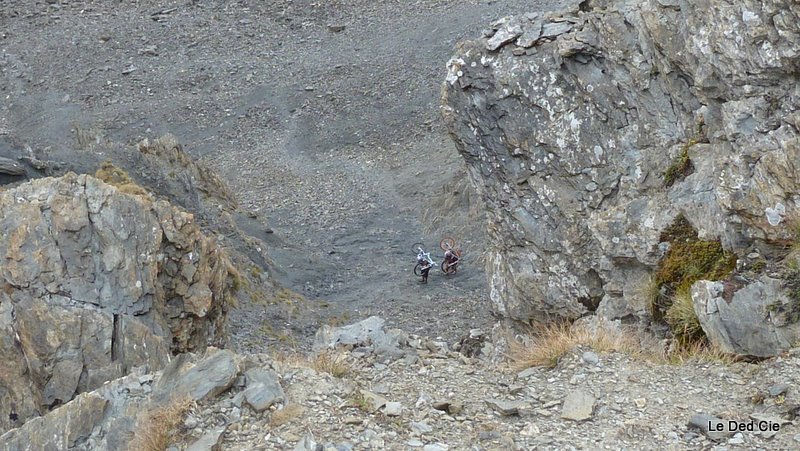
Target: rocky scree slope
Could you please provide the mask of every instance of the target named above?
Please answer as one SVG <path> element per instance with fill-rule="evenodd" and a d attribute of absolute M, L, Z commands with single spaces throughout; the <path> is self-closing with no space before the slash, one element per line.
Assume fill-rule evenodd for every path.
<path fill-rule="evenodd" d="M 360 323 L 340 328 L 326 327 L 318 331 L 314 356 L 245 355 L 209 348 L 203 355 L 182 354 L 160 372 L 134 374 L 118 379 L 0 437 L 0 448 L 15 450 L 52 449 L 125 449 L 158 430 L 150 421 L 178 400 L 183 407 L 168 421 L 176 425 L 169 443 L 169 450 L 395 450 L 634 449 L 795 449 L 800 441 L 796 418 L 800 404 L 797 391 L 800 359 L 796 352 L 761 365 L 690 362 L 680 367 L 644 362 L 619 353 L 601 354 L 589 349 L 576 349 L 566 354 L 553 369 L 535 368 L 516 373 L 482 360 L 481 334 L 474 332 L 475 341 L 450 344 L 396 330 L 386 330 L 382 318 L 372 317 Z M 780 425 L 779 431 L 737 433 L 707 431 L 705 420 L 765 421 Z"/>
<path fill-rule="evenodd" d="M 462 43 L 450 63 L 444 90 L 444 112 L 452 135 L 491 217 L 488 230 L 491 247 L 486 263 L 494 312 L 507 319 L 524 322 L 556 317 L 573 319 L 595 312 L 608 318 L 648 324 L 661 315 L 680 316 L 670 305 L 681 292 L 709 337 L 727 352 L 760 356 L 776 355 L 797 341 L 800 298 L 796 290 L 797 260 L 786 253 L 797 240 L 797 222 L 800 215 L 800 82 L 800 7 L 797 2 L 782 0 L 720 2 L 654 1 L 601 2 L 588 0 L 571 10 L 555 14 L 533 13 L 499 19 L 480 38 Z M 720 280 L 689 287 L 697 278 L 653 281 L 677 242 L 666 235 L 670 227 L 687 223 L 691 229 L 687 239 L 714 254 L 699 276 Z"/>

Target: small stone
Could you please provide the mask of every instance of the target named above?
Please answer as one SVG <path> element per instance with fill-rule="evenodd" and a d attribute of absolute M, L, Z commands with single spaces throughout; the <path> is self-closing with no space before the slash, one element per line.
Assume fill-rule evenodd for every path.
<path fill-rule="evenodd" d="M 413 432 L 418 435 L 421 435 L 432 432 L 433 428 L 424 422 L 411 422 L 410 427 Z"/>
<path fill-rule="evenodd" d="M 533 367 L 535 368 L 529 368 L 520 372 L 517 374 L 517 378 L 524 379 L 528 378 L 534 375 L 538 372 L 538 368 Z"/>
<path fill-rule="evenodd" d="M 519 415 L 521 410 L 529 410 L 530 406 L 527 402 L 521 401 L 506 401 L 493 399 L 489 399 L 484 401 L 490 408 L 504 416 Z"/>
<path fill-rule="evenodd" d="M 716 417 L 705 414 L 697 414 L 690 419 L 688 426 L 699 430 L 704 434 L 713 440 L 720 440 L 731 436 L 732 432 L 728 431 L 726 422 Z M 716 431 L 717 427 L 723 429 L 722 431 Z"/>
<path fill-rule="evenodd" d="M 531 437 L 537 436 L 540 434 L 540 430 L 536 424 L 532 423 L 528 423 L 521 431 L 520 434 L 524 436 Z"/>
<path fill-rule="evenodd" d="M 384 395 L 384 394 L 388 394 L 390 390 L 389 391 L 388 385 L 380 383 L 382 384 L 377 384 L 373 386 L 371 391 L 374 393 Z"/>
<path fill-rule="evenodd" d="M 352 417 L 347 417 L 344 419 L 344 423 L 350 425 L 357 425 L 362 423 L 363 421 L 362 419 L 357 417 L 351 416 Z"/>
<path fill-rule="evenodd" d="M 586 379 L 586 375 L 584 374 L 577 374 L 573 376 L 569 379 L 569 384 L 574 385 L 576 385 Z"/>
<path fill-rule="evenodd" d="M 421 441 L 417 439 L 411 439 L 406 442 L 407 445 L 411 447 L 417 448 L 425 446 L 423 445 L 425 444 Z"/>
<path fill-rule="evenodd" d="M 447 411 L 450 415 L 457 415 L 463 411 L 463 404 L 460 402 L 454 401 L 448 406 Z"/>
<path fill-rule="evenodd" d="M 447 411 L 449 407 L 450 403 L 446 401 L 437 401 L 432 403 L 432 407 L 437 410 L 442 411 Z"/>
<path fill-rule="evenodd" d="M 639 398 L 634 400 L 634 404 L 635 404 L 637 408 L 642 409 L 645 407 L 647 402 L 645 398 Z"/>
<path fill-rule="evenodd" d="M 769 395 L 772 397 L 776 397 L 780 395 L 784 394 L 788 391 L 789 387 L 789 385 L 785 383 L 780 383 L 772 386 L 768 389 Z"/>
<path fill-rule="evenodd" d="M 743 444 L 744 442 L 744 437 L 742 433 L 736 433 L 732 438 L 728 440 L 728 443 L 734 445 Z"/>
<path fill-rule="evenodd" d="M 793 422 L 784 419 L 779 416 L 773 414 L 765 413 L 750 413 L 750 418 L 756 422 L 761 423 L 765 423 L 771 425 L 781 425 Z M 779 431 L 774 431 L 770 429 L 770 430 L 760 432 L 761 437 L 770 438 L 776 435 Z"/>
<path fill-rule="evenodd" d="M 446 451 L 450 448 L 449 447 L 445 445 L 437 443 L 433 444 L 429 444 L 424 446 L 423 451 Z"/>
<path fill-rule="evenodd" d="M 220 445 L 221 438 L 226 429 L 225 427 L 221 427 L 209 431 L 187 448 L 187 451 L 209 451 L 217 449 Z"/>
<path fill-rule="evenodd" d="M 346 26 L 342 24 L 328 24 L 327 27 L 328 31 L 335 33 L 341 32 L 341 31 L 345 30 Z"/>
<path fill-rule="evenodd" d="M 597 354 L 593 352 L 589 351 L 582 353 L 582 360 L 588 364 L 595 365 L 599 364 L 599 358 Z"/>
<path fill-rule="evenodd" d="M 394 417 L 402 415 L 403 405 L 399 402 L 388 402 L 385 407 L 384 412 L 387 416 L 391 416 Z"/>
<path fill-rule="evenodd" d="M 592 192 L 596 191 L 598 187 L 597 183 L 593 182 L 589 182 L 585 187 L 586 191 Z"/>
<path fill-rule="evenodd" d="M 595 399 L 592 395 L 579 390 L 570 393 L 566 398 L 562 407 L 561 418 L 577 421 L 582 421 L 591 418 L 594 409 Z"/>
<path fill-rule="evenodd" d="M 365 390 L 361 390 L 361 394 L 363 398 L 367 403 L 367 407 L 370 412 L 375 412 L 387 404 L 388 401 L 384 398 L 376 394 L 369 392 Z"/>
<path fill-rule="evenodd" d="M 497 440 L 501 438 L 503 436 L 497 431 L 483 431 L 479 432 L 478 437 L 480 441 L 484 441 Z"/>

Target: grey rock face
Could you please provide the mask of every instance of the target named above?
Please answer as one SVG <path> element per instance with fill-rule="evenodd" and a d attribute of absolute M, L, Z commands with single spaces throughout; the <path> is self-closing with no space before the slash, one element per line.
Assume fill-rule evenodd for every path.
<path fill-rule="evenodd" d="M 38 417 L 24 424 L 21 428 L 10 431 L 0 437 L 0 449 L 18 451 L 57 450 L 75 449 L 78 441 L 87 438 L 103 417 L 107 401 L 102 397 L 93 393 L 86 393 L 79 396 L 72 402 L 52 412 L 45 417 Z"/>
<path fill-rule="evenodd" d="M 163 403 L 173 397 L 188 396 L 194 400 L 201 400 L 213 397 L 223 392 L 232 386 L 239 373 L 239 369 L 233 353 L 227 350 L 217 350 L 201 360 L 193 366 L 189 355 L 183 354 L 174 359 L 164 370 L 154 389 L 154 399 Z"/>
<path fill-rule="evenodd" d="M 70 174 L 64 177 L 39 179 L 0 194 L 0 287 L 0 328 L 4 337 L 0 341 L 0 385 L 7 388 L 0 396 L 0 410 L 15 413 L 19 422 L 73 398 L 76 394 L 91 390 L 128 372 L 131 368 L 144 365 L 157 370 L 168 360 L 170 352 L 204 348 L 208 340 L 224 330 L 228 260 L 214 240 L 204 237 L 190 214 L 175 209 L 165 202 L 127 194 L 90 176 Z M 0 419 L 2 430 L 19 425 L 4 414 Z"/>
<path fill-rule="evenodd" d="M 743 13 L 731 15 L 725 2 L 685 3 L 678 8 L 649 0 L 609 4 L 592 10 L 510 19 L 495 28 L 498 32 L 514 21 L 522 30 L 515 44 L 504 37 L 463 42 L 450 62 L 443 95 L 444 113 L 453 139 L 486 206 L 490 247 L 486 261 L 493 312 L 510 320 L 574 319 L 593 311 L 613 319 L 649 320 L 648 308 L 640 293 L 665 251 L 659 234 L 682 213 L 704 240 L 720 239 L 724 248 L 744 256 L 755 248 L 770 251 L 790 237 L 786 218 L 800 216 L 800 177 L 796 176 L 800 152 L 800 94 L 798 80 L 800 33 L 800 5 L 789 0 L 765 0 L 741 6 Z M 692 164 L 686 175 L 668 184 L 663 176 L 685 150 Z"/>
<path fill-rule="evenodd" d="M 255 410 L 260 412 L 268 408 L 275 403 L 285 401 L 286 397 L 282 388 L 278 381 L 278 376 L 274 372 L 258 368 L 254 368 L 245 373 L 247 380 L 247 387 L 244 393 L 245 398 L 248 404 Z"/>
<path fill-rule="evenodd" d="M 800 325 L 795 318 L 787 318 L 783 306 L 792 306 L 792 301 L 787 298 L 782 290 L 782 281 L 764 276 L 759 280 L 740 288 L 726 300 L 724 283 L 701 281 L 692 286 L 692 297 L 696 314 L 707 337 L 724 352 L 761 357 L 773 356 L 787 350 L 800 339 Z"/>

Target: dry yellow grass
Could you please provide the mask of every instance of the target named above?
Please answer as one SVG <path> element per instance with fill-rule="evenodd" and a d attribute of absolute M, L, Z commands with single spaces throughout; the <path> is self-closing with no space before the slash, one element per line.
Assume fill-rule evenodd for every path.
<path fill-rule="evenodd" d="M 304 413 L 305 409 L 298 404 L 289 404 L 282 408 L 272 413 L 270 420 L 270 425 L 273 427 L 277 427 L 286 424 L 299 417 Z"/>
<path fill-rule="evenodd" d="M 714 362 L 726 364 L 732 364 L 738 360 L 735 355 L 728 354 L 704 340 L 700 340 L 685 344 L 681 344 L 676 341 L 677 346 L 670 349 L 652 350 L 644 355 L 649 360 L 656 363 L 665 363 L 669 364 L 680 365 L 691 362 Z"/>
<path fill-rule="evenodd" d="M 509 339 L 508 355 L 512 362 L 512 367 L 518 370 L 541 366 L 552 368 L 556 366 L 560 358 L 576 347 L 582 345 L 590 347 L 598 352 L 607 352 L 616 351 L 628 354 L 635 354 L 640 352 L 641 346 L 638 340 L 632 335 L 614 329 L 598 327 L 593 329 L 581 326 L 574 326 L 565 322 L 556 322 L 533 327 L 530 335 L 521 339 Z"/>
<path fill-rule="evenodd" d="M 312 368 L 319 372 L 326 372 L 338 378 L 343 376 L 350 372 L 351 367 L 347 361 L 345 353 L 327 352 L 322 352 L 315 355 L 311 361 Z"/>
<path fill-rule="evenodd" d="M 274 353 L 275 361 L 290 368 L 309 368 L 319 372 L 324 372 L 338 378 L 342 377 L 349 373 L 352 369 L 351 365 L 347 360 L 347 356 L 344 352 L 328 351 L 324 351 L 315 354 L 309 357 L 296 353 Z"/>
<path fill-rule="evenodd" d="M 144 412 L 139 416 L 138 427 L 132 440 L 129 445 L 129 451 L 164 451 L 174 440 L 179 426 L 184 420 L 186 415 L 195 404 L 189 397 L 173 399 L 169 404 L 162 407 Z"/>
<path fill-rule="evenodd" d="M 120 191 L 127 194 L 142 196 L 149 196 L 148 191 L 134 182 L 132 178 L 124 171 L 116 166 L 110 161 L 104 161 L 96 172 L 95 177 L 110 185 L 114 186 Z"/>
<path fill-rule="evenodd" d="M 532 328 L 529 335 L 522 337 L 508 337 L 508 356 L 511 362 L 511 367 L 517 371 L 532 367 L 541 367 L 554 368 L 563 356 L 579 346 L 584 346 L 600 353 L 619 352 L 635 358 L 659 364 L 682 364 L 693 361 L 718 362 L 728 364 L 736 361 L 734 357 L 725 353 L 704 341 L 700 341 L 681 345 L 676 341 L 677 346 L 666 349 L 655 339 L 642 336 L 631 330 L 601 327 L 590 328 L 582 325 L 574 325 L 564 322 L 557 322 Z"/>

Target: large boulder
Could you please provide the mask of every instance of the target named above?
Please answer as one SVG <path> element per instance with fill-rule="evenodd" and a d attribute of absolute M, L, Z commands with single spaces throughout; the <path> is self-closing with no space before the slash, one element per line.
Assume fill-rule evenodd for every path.
<path fill-rule="evenodd" d="M 730 289 L 730 285 L 720 282 L 700 281 L 693 286 L 692 295 L 695 311 L 702 327 L 710 341 L 727 353 L 760 357 L 767 357 L 776 355 L 787 350 L 800 339 L 800 324 L 797 317 L 800 309 L 796 301 L 788 298 L 783 288 L 783 281 L 763 275 L 760 279 L 734 291 Z"/>
<path fill-rule="evenodd" d="M 498 20 L 487 37 L 462 43 L 449 65 L 443 91 L 444 111 L 450 132 L 486 205 L 490 245 L 486 259 L 492 305 L 496 314 L 514 320 L 574 319 L 595 311 L 609 318 L 650 321 L 648 303 L 642 294 L 669 247 L 662 232 L 684 216 L 701 240 L 718 241 L 727 252 L 741 256 L 755 251 L 776 260 L 792 236 L 788 219 L 800 217 L 800 82 L 800 4 L 791 0 L 766 0 L 747 2 L 642 0 L 622 2 L 583 1 L 578 9 L 556 14 L 530 14 Z"/>
<path fill-rule="evenodd" d="M 128 373 L 130 368 L 146 365 L 155 370 L 168 362 L 170 353 L 204 349 L 208 341 L 224 335 L 229 262 L 215 240 L 202 234 L 192 215 L 146 195 L 127 194 L 90 176 L 70 174 L 63 177 L 39 179 L 0 193 L 0 354 L 0 409 L 7 413 L 0 417 L 0 428 L 5 430 L 108 381 Z"/>

